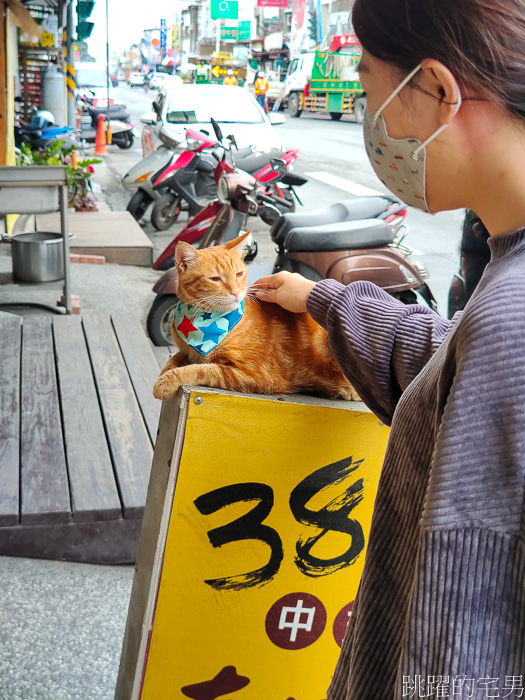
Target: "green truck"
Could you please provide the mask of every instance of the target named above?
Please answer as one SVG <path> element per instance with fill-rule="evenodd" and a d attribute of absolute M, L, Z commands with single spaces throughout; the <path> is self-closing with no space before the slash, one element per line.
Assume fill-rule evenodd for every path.
<path fill-rule="evenodd" d="M 366 97 L 360 84 L 357 66 L 361 49 L 357 46 L 351 50 L 347 48 L 345 53 L 320 51 L 302 53 L 292 61 L 283 87 L 283 102 L 287 105 L 289 114 L 294 117 L 299 117 L 302 112 L 329 113 L 333 120 L 339 120 L 345 114 L 352 114 L 358 123 L 362 123 L 366 107 Z"/>

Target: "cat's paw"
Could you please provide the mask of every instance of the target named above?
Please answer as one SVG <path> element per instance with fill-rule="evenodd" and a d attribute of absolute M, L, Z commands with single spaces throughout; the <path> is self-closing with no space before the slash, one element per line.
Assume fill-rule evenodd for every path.
<path fill-rule="evenodd" d="M 181 384 L 180 380 L 176 371 L 171 370 L 161 375 L 154 385 L 153 392 L 154 397 L 161 400 L 166 400 L 174 397 L 176 394 Z"/>
<path fill-rule="evenodd" d="M 339 396 L 345 400 L 357 401 L 361 401 L 360 397 L 352 386 L 350 385 L 342 388 Z"/>

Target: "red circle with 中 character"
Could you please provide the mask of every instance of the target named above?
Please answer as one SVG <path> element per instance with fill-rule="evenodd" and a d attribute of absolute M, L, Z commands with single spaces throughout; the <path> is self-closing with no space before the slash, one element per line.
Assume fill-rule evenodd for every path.
<path fill-rule="evenodd" d="M 305 593 L 291 593 L 281 598 L 273 604 L 267 614 L 265 621 L 266 632 L 272 643 L 281 648 L 291 650 L 302 649 L 314 643 L 321 635 L 325 628 L 327 616 L 323 603 L 313 595 Z"/>
<path fill-rule="evenodd" d="M 342 647 L 342 645 L 353 607 L 355 601 L 353 601 L 343 607 L 334 620 L 333 631 L 334 638 L 339 647 Z"/>

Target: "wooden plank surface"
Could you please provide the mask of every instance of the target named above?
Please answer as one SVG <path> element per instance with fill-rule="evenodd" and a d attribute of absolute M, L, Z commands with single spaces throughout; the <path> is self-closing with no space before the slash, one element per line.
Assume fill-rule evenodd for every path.
<path fill-rule="evenodd" d="M 114 519 L 122 517 L 121 506 L 95 385 L 80 319 L 74 316 L 58 316 L 53 319 L 53 323 L 62 410 L 65 444 L 69 474 L 73 517 L 76 522 Z"/>
<path fill-rule="evenodd" d="M 0 382 L 0 526 L 17 525 L 19 517 L 19 463 L 20 441 L 20 372 L 21 350 L 21 318 L 15 316 L 7 317 L 0 317 L 0 355 L 1 361 Z"/>
<path fill-rule="evenodd" d="M 83 324 L 111 452 L 125 517 L 142 517 L 153 453 L 151 442 L 119 347 L 109 317 L 89 315 L 83 317 Z"/>
<path fill-rule="evenodd" d="M 130 376 L 153 446 L 155 443 L 160 415 L 161 401 L 153 397 L 153 387 L 159 375 L 157 360 L 140 322 L 135 316 L 127 315 L 114 315 L 111 320 Z"/>
<path fill-rule="evenodd" d="M 159 346 L 151 345 L 152 349 L 157 359 L 158 364 L 161 369 L 165 366 L 171 354 L 170 352 L 170 348 L 166 346 Z"/>
<path fill-rule="evenodd" d="M 24 318 L 22 341 L 21 432 L 21 524 L 37 524 L 67 522 L 71 517 L 68 478 L 64 450 L 55 366 L 51 320 L 49 316 L 33 316 Z"/>

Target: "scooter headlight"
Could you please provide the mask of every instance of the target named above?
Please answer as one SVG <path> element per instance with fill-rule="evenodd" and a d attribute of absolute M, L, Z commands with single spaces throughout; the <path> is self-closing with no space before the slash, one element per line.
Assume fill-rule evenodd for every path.
<path fill-rule="evenodd" d="M 186 138 L 186 150 L 194 152 L 198 151 L 201 145 L 199 142 L 194 139 L 190 138 Z"/>
<path fill-rule="evenodd" d="M 217 195 L 220 202 L 224 204 L 229 202 L 229 187 L 227 179 L 223 174 L 219 180 L 217 188 Z"/>

